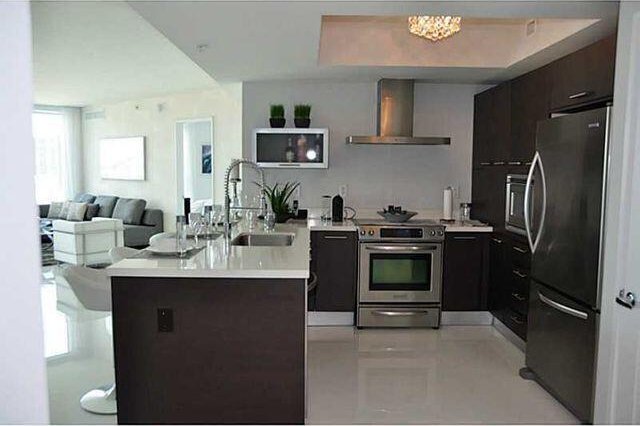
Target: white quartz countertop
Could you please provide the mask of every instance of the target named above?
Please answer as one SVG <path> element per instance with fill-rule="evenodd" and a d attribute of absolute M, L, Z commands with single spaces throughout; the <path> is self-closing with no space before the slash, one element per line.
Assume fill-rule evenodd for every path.
<path fill-rule="evenodd" d="M 457 221 L 449 223 L 442 223 L 446 226 L 445 231 L 448 233 L 473 232 L 489 233 L 493 232 L 493 227 L 489 225 L 483 223 L 476 220 L 463 221 L 465 222 Z"/>
<path fill-rule="evenodd" d="M 148 258 L 136 258 L 126 259 L 116 263 L 106 269 L 108 275 L 125 277 L 180 277 L 203 278 L 282 278 L 305 279 L 309 277 L 310 254 L 309 229 L 305 224 L 285 225 L 277 225 L 273 233 L 287 233 L 295 235 L 292 245 L 280 247 L 272 246 L 231 246 L 222 236 L 212 241 L 200 241 L 206 247 L 192 257 L 183 259 L 156 256 Z M 232 236 L 247 230 L 239 228 Z M 257 228 L 251 233 L 266 233 Z"/>

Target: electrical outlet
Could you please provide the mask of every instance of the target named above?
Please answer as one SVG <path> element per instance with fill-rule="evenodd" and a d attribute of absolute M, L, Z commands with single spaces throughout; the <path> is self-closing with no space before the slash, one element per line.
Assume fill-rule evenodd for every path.
<path fill-rule="evenodd" d="M 344 199 L 342 200 L 346 199 L 348 191 L 348 185 L 344 184 L 339 186 L 339 195 Z"/>

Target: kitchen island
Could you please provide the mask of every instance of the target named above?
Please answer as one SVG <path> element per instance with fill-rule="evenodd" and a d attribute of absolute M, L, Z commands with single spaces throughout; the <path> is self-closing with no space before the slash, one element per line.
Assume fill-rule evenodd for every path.
<path fill-rule="evenodd" d="M 302 424 L 305 417 L 306 325 L 306 284 L 309 273 L 309 229 L 305 226 L 281 225 L 273 232 L 293 235 L 291 246 L 236 246 L 221 238 L 206 242 L 204 248 L 188 259 L 150 257 L 126 259 L 107 268 L 112 284 L 114 350 L 119 423 L 250 423 Z"/>

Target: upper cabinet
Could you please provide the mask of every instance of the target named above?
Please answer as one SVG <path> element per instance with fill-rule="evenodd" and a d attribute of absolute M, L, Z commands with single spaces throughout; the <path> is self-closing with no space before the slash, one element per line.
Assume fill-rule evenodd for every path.
<path fill-rule="evenodd" d="M 510 83 L 506 82 L 476 95 L 474 101 L 474 122 L 473 149 L 474 167 L 493 165 L 502 165 L 506 164 L 509 152 L 510 130 L 510 106 L 511 102 L 510 89 Z"/>
<path fill-rule="evenodd" d="M 538 121 L 549 117 L 549 102 L 550 92 L 549 83 L 550 67 L 546 66 L 517 78 L 511 82 L 511 135 L 509 147 L 509 165 L 526 165 L 532 160 L 535 149 L 536 126 Z"/>
<path fill-rule="evenodd" d="M 607 100 L 613 96 L 616 37 L 615 34 L 551 63 L 551 110 L 555 111 L 601 100 Z"/>
<path fill-rule="evenodd" d="M 325 128 L 260 128 L 254 129 L 252 143 L 253 159 L 259 166 L 266 168 L 328 168 L 329 156 L 329 131 Z"/>

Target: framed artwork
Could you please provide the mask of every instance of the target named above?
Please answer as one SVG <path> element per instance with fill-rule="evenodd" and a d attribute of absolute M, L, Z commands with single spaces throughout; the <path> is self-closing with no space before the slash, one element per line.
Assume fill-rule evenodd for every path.
<path fill-rule="evenodd" d="M 202 174 L 212 174 L 212 149 L 211 145 L 201 145 L 201 166 Z"/>
<path fill-rule="evenodd" d="M 107 179 L 130 180 L 145 180 L 145 136 L 137 137 L 107 138 L 100 140 L 100 149 L 99 153 L 100 169 L 101 179 Z"/>

